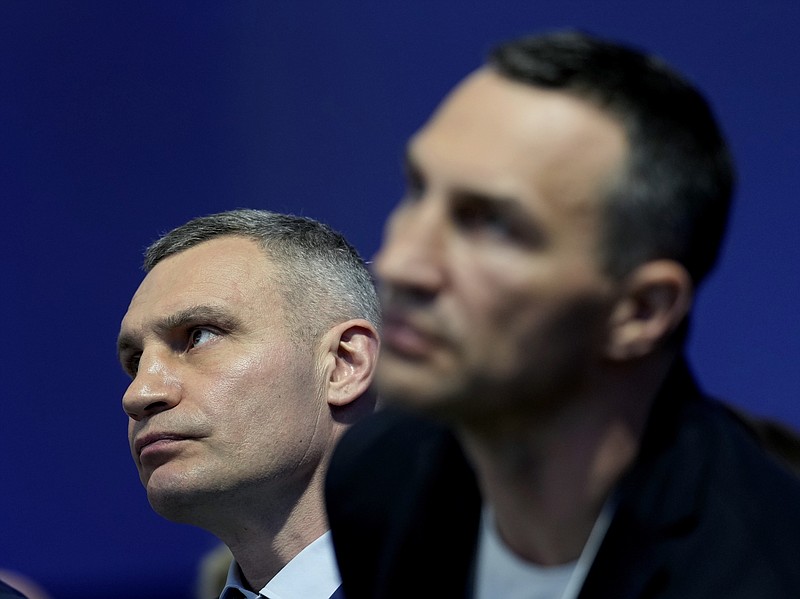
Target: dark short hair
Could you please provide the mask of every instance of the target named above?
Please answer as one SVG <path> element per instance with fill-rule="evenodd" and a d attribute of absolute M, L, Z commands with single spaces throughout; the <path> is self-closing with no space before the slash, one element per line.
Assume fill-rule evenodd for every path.
<path fill-rule="evenodd" d="M 604 195 L 602 246 L 600 250 L 605 269 L 611 276 L 621 278 L 642 262 L 661 258 L 674 259 L 685 266 L 696 286 L 716 263 L 727 225 L 735 176 L 731 157 L 722 133 L 707 102 L 697 89 L 660 59 L 631 47 L 576 31 L 560 31 L 543 35 L 528 36 L 503 43 L 490 52 L 487 63 L 501 75 L 516 81 L 569 94 L 591 103 L 621 124 L 628 139 L 629 151 L 620 179 Z"/>
<path fill-rule="evenodd" d="M 380 309 L 373 280 L 366 264 L 357 251 L 344 236 L 327 225 L 311 218 L 255 209 L 238 209 L 194 218 L 161 236 L 145 250 L 143 268 L 147 273 L 162 260 L 206 241 L 225 236 L 236 236 L 254 240 L 274 263 L 279 274 L 278 289 L 286 300 L 287 316 L 298 331 L 312 338 L 336 322 L 357 318 L 366 319 L 376 327 L 380 327 Z"/>

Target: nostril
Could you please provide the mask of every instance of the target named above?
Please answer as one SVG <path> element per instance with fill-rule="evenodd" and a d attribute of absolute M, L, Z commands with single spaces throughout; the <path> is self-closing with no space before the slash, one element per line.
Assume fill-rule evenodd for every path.
<path fill-rule="evenodd" d="M 147 405 L 144 409 L 144 416 L 152 415 L 168 409 L 169 405 L 166 401 L 154 401 Z"/>
<path fill-rule="evenodd" d="M 386 286 L 381 291 L 381 297 L 385 304 L 389 304 L 395 306 L 405 306 L 410 307 L 422 305 L 430 302 L 436 295 L 434 291 L 422 286 L 405 284 L 401 285 Z"/>
<path fill-rule="evenodd" d="M 420 287 L 412 287 L 405 290 L 409 302 L 415 304 L 423 304 L 428 302 L 435 296 L 434 292 L 426 288 Z"/>
<path fill-rule="evenodd" d="M 168 402 L 160 400 L 151 402 L 146 405 L 141 409 L 129 409 L 131 408 L 124 409 L 125 413 L 133 420 L 137 422 L 161 412 L 169 409 L 170 405 Z"/>

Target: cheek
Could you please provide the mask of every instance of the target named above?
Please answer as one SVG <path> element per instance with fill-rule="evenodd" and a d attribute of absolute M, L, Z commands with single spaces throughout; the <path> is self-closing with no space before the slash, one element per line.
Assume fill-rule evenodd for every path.
<path fill-rule="evenodd" d="M 453 294 L 453 301 L 460 304 L 459 310 L 465 334 L 483 337 L 485 343 L 492 340 L 496 343 L 502 343 L 508 335 L 520 326 L 529 326 L 538 311 L 537 305 L 540 301 L 534 288 L 529 282 L 519 277 L 514 277 L 491 264 L 473 264 L 467 266 L 468 271 L 455 279 L 459 288 L 458 292 Z"/>
<path fill-rule="evenodd" d="M 541 316 L 540 310 L 535 304 L 536 300 L 529 294 L 522 295 L 506 287 L 479 285 L 460 296 L 459 316 L 457 320 L 449 320 L 450 325 L 461 329 L 452 331 L 456 347 L 467 370 L 477 373 L 482 372 L 491 379 L 508 376 L 519 370 L 526 361 L 530 360 L 528 341 L 536 338 Z"/>
<path fill-rule="evenodd" d="M 225 369 L 221 369 L 207 379 L 207 386 L 200 393 L 209 399 L 208 407 L 215 412 L 220 421 L 236 421 L 240 427 L 263 426 L 266 421 L 271 427 L 280 426 L 287 416 L 300 406 L 305 407 L 313 380 L 310 356 L 283 349 L 285 351 L 272 351 L 249 355 L 227 363 Z"/>
<path fill-rule="evenodd" d="M 228 442 L 238 461 L 260 470 L 267 464 L 270 470 L 288 468 L 293 471 L 305 456 L 311 460 L 314 453 L 308 445 L 313 442 L 315 429 L 319 421 L 316 413 L 324 408 L 314 374 L 311 369 L 312 361 L 308 355 L 293 355 L 288 352 L 238 364 L 226 381 L 216 391 L 223 398 L 214 408 L 218 434 Z"/>
<path fill-rule="evenodd" d="M 516 281 L 496 275 L 484 277 L 484 284 L 476 286 L 463 296 L 463 333 L 468 337 L 473 361 L 483 360 L 485 364 L 492 364 L 497 371 L 517 370 L 532 362 L 541 364 L 553 361 L 567 363 L 571 360 L 587 361 L 602 346 L 605 325 L 610 307 L 609 300 L 602 291 L 591 286 L 570 286 L 568 281 L 551 280 L 548 284 Z"/>

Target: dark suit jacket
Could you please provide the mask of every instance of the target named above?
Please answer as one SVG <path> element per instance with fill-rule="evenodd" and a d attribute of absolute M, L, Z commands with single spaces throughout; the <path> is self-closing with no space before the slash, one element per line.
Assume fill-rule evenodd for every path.
<path fill-rule="evenodd" d="M 654 405 L 638 459 L 619 485 L 617 510 L 582 589 L 580 599 L 708 598 L 723 599 L 797 599 L 800 595 L 800 480 L 763 450 L 745 424 L 720 403 L 702 396 L 682 360 L 674 369 Z M 334 453 L 326 484 L 327 508 L 347 599 L 434 598 L 469 598 L 481 503 L 474 476 L 454 438 L 443 426 L 388 408 L 349 429 Z"/>

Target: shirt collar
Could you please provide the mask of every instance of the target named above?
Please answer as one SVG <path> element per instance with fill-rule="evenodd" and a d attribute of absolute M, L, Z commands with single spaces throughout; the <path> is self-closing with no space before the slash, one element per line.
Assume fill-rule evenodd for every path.
<path fill-rule="evenodd" d="M 330 530 L 306 547 L 277 573 L 260 591 L 260 595 L 272 599 L 329 599 L 340 585 L 341 581 L 336 563 Z M 238 565 L 234 559 L 229 569 L 225 587 L 220 597 L 225 599 L 228 588 L 235 588 L 242 592 L 247 599 L 257 599 L 259 595 L 245 588 Z"/>

